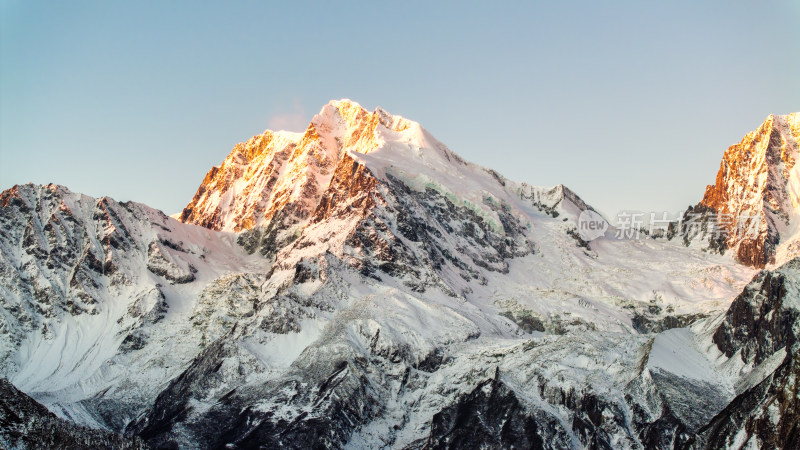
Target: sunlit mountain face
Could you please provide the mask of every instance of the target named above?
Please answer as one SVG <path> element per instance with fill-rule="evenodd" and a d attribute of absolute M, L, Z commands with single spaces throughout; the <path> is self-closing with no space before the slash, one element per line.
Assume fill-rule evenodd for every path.
<path fill-rule="evenodd" d="M 724 225 L 726 237 L 722 247 L 730 249 L 742 263 L 760 267 L 778 262 L 784 262 L 798 255 L 799 244 L 797 233 L 799 220 L 797 214 L 800 202 L 800 168 L 796 168 L 800 138 L 800 113 L 783 116 L 771 115 L 757 130 L 747 134 L 740 143 L 732 146 L 725 152 L 715 184 L 708 187 L 699 207 L 711 210 L 711 216 Z"/>

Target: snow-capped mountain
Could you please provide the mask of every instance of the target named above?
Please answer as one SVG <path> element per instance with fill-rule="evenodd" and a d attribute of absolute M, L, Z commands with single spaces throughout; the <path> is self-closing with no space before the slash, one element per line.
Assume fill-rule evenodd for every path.
<path fill-rule="evenodd" d="M 730 249 L 742 263 L 757 267 L 784 262 L 800 254 L 800 238 L 798 234 L 800 202 L 800 167 L 796 167 L 800 149 L 800 112 L 788 115 L 770 115 L 757 130 L 747 134 L 741 142 L 730 147 L 725 153 L 714 185 L 708 186 L 702 200 L 694 209 L 712 216 L 724 233 L 717 233 L 718 246 L 723 250 Z"/>
<path fill-rule="evenodd" d="M 237 239 L 247 250 L 275 258 L 288 267 L 297 259 L 332 253 L 367 275 L 387 272 L 422 290 L 435 283 L 457 295 L 493 299 L 493 304 L 504 303 L 506 309 L 538 309 L 541 321 L 564 311 L 602 328 L 629 329 L 632 305 L 608 299 L 618 294 L 641 305 L 656 300 L 681 312 L 725 308 L 719 300 L 731 298 L 752 272 L 724 258 L 689 252 L 681 245 L 647 241 L 618 241 L 612 235 L 593 241 L 590 249 L 575 231 L 579 213 L 592 208 L 565 186 L 543 188 L 507 180 L 497 173 L 462 160 L 417 123 L 379 109 L 371 113 L 347 99 L 327 104 L 302 134 L 267 132 L 235 147 L 220 167 L 212 168 L 181 216 L 183 221 L 221 230 L 243 231 Z M 622 273 L 627 270 L 635 271 L 643 258 L 664 274 L 632 279 Z M 551 301 L 517 305 L 518 293 L 525 290 Z M 486 289 L 490 278 L 502 280 Z M 591 308 L 594 301 L 607 306 Z M 557 305 L 553 311 L 541 303 Z M 511 295 L 502 292 L 508 285 Z M 411 272 L 394 273 L 401 268 Z"/>
<path fill-rule="evenodd" d="M 613 230 L 588 243 L 577 232 L 579 214 L 592 208 L 564 185 L 546 188 L 510 181 L 493 171 L 462 160 L 417 123 L 379 109 L 370 112 L 348 99 L 327 104 L 303 133 L 267 132 L 235 147 L 221 165 L 211 170 L 178 221 L 143 205 L 87 197 L 58 186 L 16 186 L 0 196 L 0 375 L 66 420 L 139 438 L 155 448 L 376 448 L 520 447 L 525 448 L 698 448 L 797 440 L 795 399 L 791 395 L 797 364 L 798 262 L 766 273 L 738 263 L 730 253 L 705 252 L 674 239 L 616 240 Z"/>
<path fill-rule="evenodd" d="M 199 329 L 192 326 L 191 314 L 218 307 L 213 289 L 226 289 L 225 274 L 240 272 L 253 260 L 235 244 L 235 237 L 181 223 L 141 204 L 119 203 L 109 198 L 95 199 L 54 185 L 42 186 L 27 185 L 15 187 L 0 194 L 1 251 L 0 326 L 4 338 L 0 341 L 0 374 L 56 412 L 87 425 L 118 429 L 139 412 L 143 402 L 151 401 L 168 379 L 177 376 L 203 346 L 203 339 L 212 339 L 223 331 L 211 321 Z M 114 403 L 112 412 L 102 408 L 108 402 Z"/>

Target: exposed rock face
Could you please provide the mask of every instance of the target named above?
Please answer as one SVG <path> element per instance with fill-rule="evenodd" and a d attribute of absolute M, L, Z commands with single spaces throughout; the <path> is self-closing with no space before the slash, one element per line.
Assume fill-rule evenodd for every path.
<path fill-rule="evenodd" d="M 795 304 L 795 299 L 787 299 L 787 277 L 781 272 L 763 272 L 735 299 L 727 313 L 723 322 L 714 335 L 714 344 L 729 357 L 738 352 L 745 363 L 760 364 L 779 349 L 790 349 L 797 339 L 796 323 L 800 315 L 800 311 L 794 308 L 784 306 L 785 300 Z M 784 270 L 800 270 L 800 260 L 794 260 L 783 267 Z"/>
<path fill-rule="evenodd" d="M 513 392 L 497 379 L 490 379 L 481 383 L 470 393 L 462 398 L 458 402 L 433 416 L 431 426 L 431 434 L 424 446 L 432 449 L 493 448 L 513 448 L 528 449 L 545 448 L 535 417 L 526 411 Z"/>
<path fill-rule="evenodd" d="M 800 140 L 800 112 L 784 116 L 772 115 L 756 130 L 746 135 L 741 142 L 730 147 L 725 153 L 714 185 L 708 186 L 702 201 L 697 205 L 696 211 L 714 216 L 722 234 L 710 230 L 713 239 L 724 233 L 724 239 L 720 242 L 722 250 L 731 249 L 742 263 L 758 267 L 775 262 L 778 244 L 793 236 L 785 234 L 787 227 L 797 222 L 796 211 L 800 206 L 800 174 L 796 165 Z"/>
<path fill-rule="evenodd" d="M 701 319 L 708 317 L 707 315 L 703 314 L 671 315 L 658 315 L 653 319 L 649 317 L 649 314 L 635 314 L 632 320 L 633 327 L 640 333 L 659 333 L 670 329 L 687 327 Z"/>
<path fill-rule="evenodd" d="M 4 254 L 14 255 L 12 243 L 21 242 L 27 257 L 22 257 L 18 262 L 23 270 L 17 271 L 7 258 L 0 268 L 4 278 L 15 279 L 21 295 L 35 299 L 36 303 L 27 308 L 9 308 L 17 323 L 36 328 L 43 317 L 50 317 L 63 311 L 74 315 L 85 314 L 97 314 L 96 296 L 101 287 L 96 281 L 96 276 L 113 276 L 116 268 L 111 258 L 112 250 L 130 247 L 131 243 L 129 232 L 119 220 L 119 211 L 122 207 L 111 200 L 105 198 L 95 202 L 87 198 L 78 200 L 92 201 L 82 213 L 90 213 L 95 233 L 90 233 L 85 229 L 76 225 L 79 221 L 71 207 L 61 199 L 65 191 L 56 186 L 36 187 L 29 185 L 15 187 L 0 194 L 0 225 L 5 231 L 7 245 Z M 69 277 L 63 279 L 60 275 L 67 273 Z"/>
<path fill-rule="evenodd" d="M 800 348 L 800 259 L 796 259 L 781 267 L 778 271 L 761 273 L 734 302 L 712 339 L 721 351 L 754 367 L 755 377 L 731 403 L 700 430 L 693 445 L 708 448 L 775 448 L 791 449 L 800 447 Z"/>
<path fill-rule="evenodd" d="M 90 429 L 59 418 L 42 405 L 20 391 L 5 379 L 0 378 L 0 446 L 10 449 L 31 450 L 46 448 L 81 449 L 92 450 L 104 448 L 111 449 L 144 449 L 149 448 L 138 438 L 126 438 L 116 433 Z"/>
<path fill-rule="evenodd" d="M 692 440 L 692 447 L 713 449 L 720 448 L 747 448 L 748 444 L 756 448 L 793 449 L 800 447 L 800 396 L 798 392 L 799 387 L 797 381 L 800 377 L 800 359 L 796 355 L 787 355 L 779 367 L 760 383 L 739 395 L 707 425 L 699 432 L 696 440 Z"/>
<path fill-rule="evenodd" d="M 181 220 L 216 230 L 241 231 L 268 224 L 280 212 L 284 226 L 308 221 L 313 215 L 316 221 L 324 218 L 325 212 L 337 195 L 349 198 L 354 189 L 368 188 L 358 180 L 359 165 L 347 156 L 347 151 L 367 153 L 381 145 L 375 130 L 380 126 L 392 131 L 402 132 L 409 127 L 409 122 L 390 115 L 379 109 L 371 114 L 353 102 L 343 100 L 330 103 L 317 115 L 304 133 L 275 132 L 269 131 L 237 145 L 221 165 L 209 171 L 194 198 L 181 214 Z M 350 190 L 342 190 L 344 184 L 348 184 Z"/>

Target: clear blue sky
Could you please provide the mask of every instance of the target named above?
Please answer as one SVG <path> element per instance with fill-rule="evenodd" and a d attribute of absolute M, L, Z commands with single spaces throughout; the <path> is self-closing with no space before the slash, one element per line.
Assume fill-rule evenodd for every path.
<path fill-rule="evenodd" d="M 0 189 L 19 183 L 57 183 L 87 194 L 143 202 L 171 213 L 179 211 L 192 197 L 208 168 L 221 162 L 235 144 L 274 125 L 300 129 L 329 99 L 350 98 L 370 109 L 378 106 L 420 122 L 453 150 L 512 179 L 543 185 L 564 183 L 610 216 L 621 209 L 676 211 L 700 200 L 706 184 L 713 183 L 724 149 L 758 126 L 768 114 L 800 111 L 800 1 L 724 1 L 528 2 L 524 4 L 477 2 L 337 2 L 269 4 L 265 2 L 48 2 L 0 0 Z"/>

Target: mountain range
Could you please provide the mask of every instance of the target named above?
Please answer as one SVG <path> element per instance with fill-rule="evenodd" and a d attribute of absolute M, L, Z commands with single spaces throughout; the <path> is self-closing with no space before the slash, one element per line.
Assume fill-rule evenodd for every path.
<path fill-rule="evenodd" d="M 379 108 L 371 112 L 349 99 L 327 103 L 303 132 L 269 131 L 236 145 L 220 165 L 211 169 L 184 210 L 173 217 L 142 204 L 81 195 L 59 185 L 17 185 L 0 194 L 0 376 L 0 444 L 10 448 L 34 448 L 60 441 L 77 448 L 800 448 L 800 356 L 800 168 L 794 167 L 800 151 L 800 113 L 772 117 L 725 152 L 714 185 L 664 232 L 620 239 L 618 223 L 591 241 L 580 231 L 585 216 L 596 211 L 567 186 L 542 187 L 517 182 L 460 158 L 419 124 Z"/>

